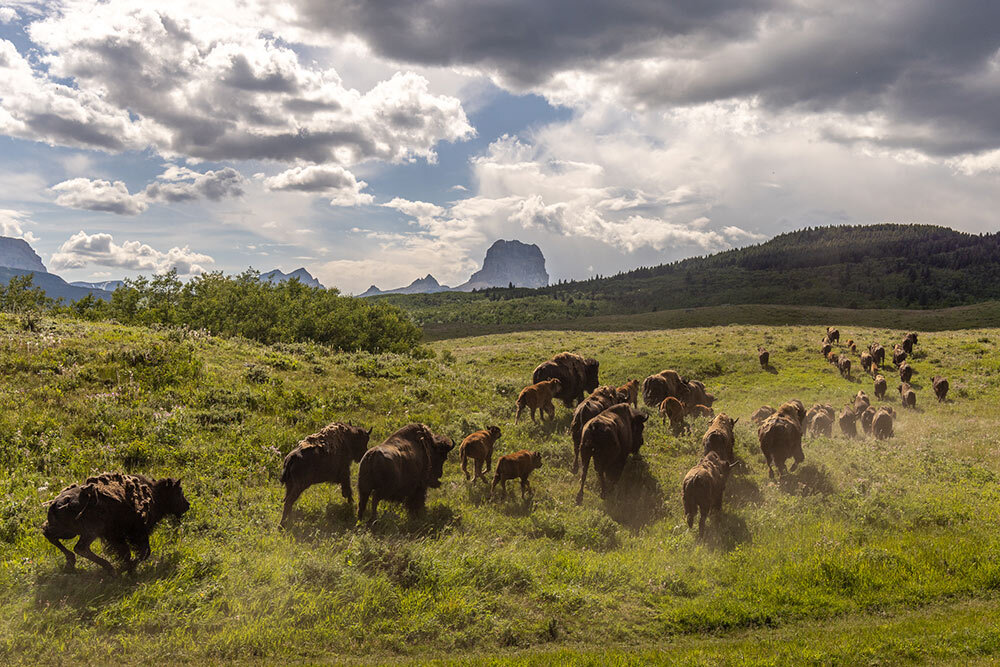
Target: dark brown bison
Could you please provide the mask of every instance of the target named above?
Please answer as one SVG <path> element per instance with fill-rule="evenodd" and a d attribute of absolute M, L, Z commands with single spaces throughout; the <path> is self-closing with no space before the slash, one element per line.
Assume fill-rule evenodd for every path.
<path fill-rule="evenodd" d="M 863 390 L 859 390 L 856 395 L 854 401 L 853 406 L 856 413 L 862 412 L 870 406 L 870 401 L 867 394 Z"/>
<path fill-rule="evenodd" d="M 815 436 L 821 436 L 832 437 L 832 432 L 833 418 L 826 411 L 820 411 L 815 413 L 809 423 L 810 432 Z"/>
<path fill-rule="evenodd" d="M 541 454 L 535 451 L 522 450 L 503 456 L 498 461 L 491 489 L 491 496 L 499 482 L 501 486 L 502 495 L 505 499 L 507 494 L 506 485 L 507 480 L 520 478 L 521 487 L 521 499 L 525 499 L 526 492 L 534 493 L 529 484 L 529 476 L 532 471 L 542 466 Z"/>
<path fill-rule="evenodd" d="M 835 366 L 839 366 L 840 354 L 835 351 L 831 350 L 827 356 L 827 361 Z"/>
<path fill-rule="evenodd" d="M 907 353 L 900 345 L 896 345 L 894 348 L 892 357 L 893 365 L 898 367 L 907 357 Z"/>
<path fill-rule="evenodd" d="M 842 410 L 839 416 L 838 421 L 841 430 L 844 435 L 849 438 L 853 438 L 857 437 L 857 423 L 858 415 L 855 409 L 852 405 L 846 405 Z"/>
<path fill-rule="evenodd" d="M 758 347 L 758 357 L 759 363 L 762 368 L 767 368 L 769 364 L 769 351 L 762 347 Z"/>
<path fill-rule="evenodd" d="M 594 458 L 594 465 L 600 484 L 602 499 L 606 497 L 607 489 L 618 481 L 630 454 L 637 454 L 643 442 L 643 429 L 648 416 L 625 403 L 621 403 L 608 408 L 585 425 L 581 441 L 581 455 L 583 467 L 579 491 L 576 498 L 577 504 L 582 504 L 584 488 L 591 458 Z"/>
<path fill-rule="evenodd" d="M 894 416 L 892 409 L 886 406 L 881 406 L 875 413 L 873 417 L 871 429 L 876 439 L 881 440 L 891 438 L 894 434 L 893 426 Z"/>
<path fill-rule="evenodd" d="M 916 402 L 916 394 L 908 383 L 904 382 L 897 387 L 901 397 L 901 402 L 903 407 L 915 408 Z"/>
<path fill-rule="evenodd" d="M 425 424 L 411 423 L 398 430 L 380 444 L 368 450 L 359 463 L 358 481 L 359 495 L 358 520 L 362 522 L 369 498 L 372 500 L 371 521 L 376 520 L 378 503 L 383 500 L 402 502 L 412 518 L 424 510 L 427 488 L 439 488 L 445 460 L 455 445 L 449 438 L 434 434 Z"/>
<path fill-rule="evenodd" d="M 846 354 L 842 354 L 839 358 L 837 364 L 840 374 L 847 379 L 851 379 L 851 369 L 852 363 Z"/>
<path fill-rule="evenodd" d="M 874 360 L 870 352 L 866 351 L 862 351 L 860 358 L 860 364 L 862 368 L 865 372 L 870 372 Z"/>
<path fill-rule="evenodd" d="M 695 380 L 691 380 L 686 382 L 689 391 L 688 400 L 685 406 L 690 415 L 697 412 L 699 408 L 708 408 L 708 414 L 703 414 L 703 416 L 710 416 L 715 413 L 711 412 L 711 407 L 715 400 L 715 396 L 707 392 L 703 382 Z"/>
<path fill-rule="evenodd" d="M 700 511 L 699 526 L 699 535 L 703 534 L 707 517 L 710 511 L 720 511 L 725 487 L 730 471 L 730 464 L 713 451 L 705 455 L 699 464 L 690 470 L 685 476 L 682 483 L 682 496 L 685 515 L 689 528 L 693 527 L 694 519 Z"/>
<path fill-rule="evenodd" d="M 284 459 L 280 481 L 285 487 L 284 507 L 279 526 L 284 527 L 291 513 L 294 505 L 303 492 L 311 486 L 323 483 L 340 484 L 342 495 L 349 503 L 353 503 L 350 473 L 351 462 L 359 462 L 367 449 L 371 432 L 360 427 L 334 422 L 302 440 Z"/>
<path fill-rule="evenodd" d="M 872 429 L 872 422 L 877 411 L 874 406 L 869 406 L 859 417 L 862 424 L 863 431 L 867 434 L 870 434 Z"/>
<path fill-rule="evenodd" d="M 129 475 L 118 473 L 105 473 L 88 478 L 82 485 L 73 484 L 63 489 L 49 505 L 46 522 L 42 526 L 43 535 L 66 556 L 66 569 L 72 571 L 75 567 L 77 554 L 99 565 L 112 575 L 116 570 L 109 561 L 95 554 L 89 546 L 100 538 L 106 552 L 120 563 L 121 572 L 132 572 L 137 564 L 147 559 L 151 552 L 148 536 L 161 519 L 169 515 L 180 517 L 191 507 L 181 490 L 181 480 L 172 478 L 153 479 L 140 475 Z M 80 536 L 71 553 L 60 541 Z"/>
<path fill-rule="evenodd" d="M 821 347 L 821 353 L 828 361 L 832 352 L 832 345 L 828 342 L 824 341 Z"/>
<path fill-rule="evenodd" d="M 554 378 L 535 383 L 526 387 L 520 392 L 516 402 L 515 424 L 519 423 L 519 417 L 525 408 L 529 409 L 532 421 L 534 422 L 536 410 L 540 413 L 540 417 L 543 422 L 547 413 L 550 420 L 554 420 L 554 407 L 552 401 L 559 391 L 560 381 Z"/>
<path fill-rule="evenodd" d="M 912 378 L 913 373 L 913 369 L 911 365 L 906 362 L 902 362 L 898 368 L 899 375 L 902 382 L 908 383 Z"/>
<path fill-rule="evenodd" d="M 628 402 L 628 394 L 610 386 L 597 387 L 588 398 L 577 405 L 572 418 L 570 430 L 574 451 L 574 462 L 572 471 L 575 475 L 579 470 L 580 453 L 580 444 L 584 427 L 588 421 L 613 405 Z"/>
<path fill-rule="evenodd" d="M 874 379 L 874 394 L 877 400 L 882 400 L 887 392 L 887 382 L 884 376 L 877 374 Z"/>
<path fill-rule="evenodd" d="M 762 422 L 777 411 L 771 405 L 764 405 L 756 410 L 751 416 L 751 420 L 755 425 L 759 426 Z"/>
<path fill-rule="evenodd" d="M 675 397 L 686 406 L 690 404 L 690 396 L 691 390 L 686 381 L 674 370 L 664 370 L 646 378 L 643 382 L 642 387 L 643 401 L 647 407 L 658 407 L 667 396 Z"/>
<path fill-rule="evenodd" d="M 815 415 L 821 413 L 825 413 L 832 422 L 835 417 L 835 410 L 830 404 L 820 404 L 816 403 L 806 411 L 805 424 L 810 425 Z"/>
<path fill-rule="evenodd" d="M 932 383 L 933 390 L 939 402 L 945 402 L 947 394 L 949 390 L 949 383 L 947 379 L 942 376 L 934 376 Z"/>
<path fill-rule="evenodd" d="M 870 346 L 869 350 L 873 358 L 874 363 L 880 366 L 884 366 L 885 354 L 885 348 L 876 342 Z"/>
<path fill-rule="evenodd" d="M 491 426 L 487 429 L 477 431 L 465 437 L 460 444 L 460 452 L 461 468 L 467 480 L 471 478 L 467 466 L 468 459 L 473 459 L 473 473 L 471 480 L 482 479 L 485 483 L 486 479 L 482 472 L 489 472 L 492 462 L 494 446 L 501 436 L 501 430 L 496 426 Z"/>
<path fill-rule="evenodd" d="M 827 336 L 826 336 L 831 343 L 835 342 L 839 342 L 840 335 L 839 330 L 833 327 L 828 327 L 827 330 Z"/>
<path fill-rule="evenodd" d="M 909 332 L 904 338 L 904 342 L 909 340 L 911 349 L 918 344 L 918 338 L 917 333 L 913 332 Z"/>
<path fill-rule="evenodd" d="M 792 410 L 781 410 L 765 420 L 758 429 L 758 436 L 761 450 L 765 457 L 769 468 L 769 477 L 774 478 L 773 466 L 777 466 L 780 475 L 786 474 L 785 461 L 789 458 L 793 458 L 794 462 L 791 469 L 793 472 L 804 459 L 804 454 L 802 448 L 802 421 L 797 418 L 798 413 L 792 405 Z M 791 405 L 786 402 L 785 406 Z"/>
<path fill-rule="evenodd" d="M 690 432 L 690 428 L 684 420 L 685 412 L 684 408 L 678 399 L 672 397 L 668 397 L 664 399 L 659 408 L 659 413 L 665 425 L 668 418 L 671 424 L 671 430 L 674 436 L 679 436 L 685 432 Z"/>
<path fill-rule="evenodd" d="M 627 398 L 626 402 L 631 403 L 633 407 L 637 407 L 639 387 L 639 382 L 635 379 L 631 379 L 623 385 L 617 388 L 617 392 L 624 394 Z"/>
<path fill-rule="evenodd" d="M 714 418 L 715 414 L 714 409 L 706 405 L 700 404 L 695 404 L 688 409 L 688 414 L 695 418 Z"/>
<path fill-rule="evenodd" d="M 902 349 L 908 354 L 912 354 L 913 346 L 912 339 L 907 337 L 902 340 L 901 345 Z"/>
<path fill-rule="evenodd" d="M 599 386 L 599 362 L 591 358 L 586 358 L 574 353 L 565 352 L 556 355 L 534 369 L 531 382 L 536 383 L 550 379 L 558 379 L 560 382 L 558 392 L 554 395 L 568 407 L 572 407 L 575 402 L 582 401 L 586 392 L 591 392 Z"/>
<path fill-rule="evenodd" d="M 703 453 L 715 452 L 721 458 L 731 464 L 735 463 L 734 448 L 735 441 L 733 428 L 738 420 L 730 417 L 723 412 L 716 416 L 703 436 Z"/>
<path fill-rule="evenodd" d="M 854 340 L 853 339 L 849 339 L 846 344 L 847 347 L 854 353 L 856 353 L 856 345 Z"/>

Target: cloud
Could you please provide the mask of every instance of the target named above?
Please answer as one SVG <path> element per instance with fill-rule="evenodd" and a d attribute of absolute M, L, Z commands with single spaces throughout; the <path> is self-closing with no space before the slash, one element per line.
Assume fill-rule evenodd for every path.
<path fill-rule="evenodd" d="M 35 243 L 40 239 L 30 231 L 25 231 L 23 227 L 29 224 L 33 224 L 27 212 L 9 209 L 0 209 L 0 236 L 23 239 L 30 244 Z"/>
<path fill-rule="evenodd" d="M 129 193 L 125 183 L 121 181 L 93 180 L 82 178 L 75 178 L 54 185 L 51 189 L 58 194 L 55 201 L 58 205 L 70 208 L 107 212 L 122 215 L 137 215 L 148 209 L 148 203 L 142 194 L 133 195 Z"/>
<path fill-rule="evenodd" d="M 89 235 L 83 230 L 71 236 L 52 256 L 51 264 L 54 269 L 79 269 L 92 265 L 158 273 L 176 269 L 179 275 L 198 275 L 205 271 L 202 265 L 214 263 L 213 257 L 192 251 L 189 247 L 180 248 L 174 247 L 164 253 L 137 241 L 126 241 L 120 245 L 114 242 L 112 235 L 104 233 Z"/>
<path fill-rule="evenodd" d="M 142 191 L 134 194 L 129 193 L 126 184 L 121 181 L 93 180 L 81 177 L 68 180 L 52 186 L 51 190 L 57 193 L 56 203 L 64 207 L 113 213 L 121 215 L 137 215 L 145 211 L 151 203 L 160 202 L 178 203 L 204 198 L 214 201 L 227 197 L 237 197 L 243 194 L 244 177 L 236 170 L 230 167 L 202 173 L 174 165 L 169 165 L 166 170 Z"/>
<path fill-rule="evenodd" d="M 16 10 L 11 7 L 0 7 L 0 24 L 11 23 L 18 20 L 19 16 Z"/>
<path fill-rule="evenodd" d="M 331 205 L 338 206 L 352 206 L 372 203 L 374 199 L 372 195 L 360 192 L 368 185 L 363 181 L 358 181 L 351 172 L 337 165 L 323 165 L 318 166 L 295 167 L 263 180 L 265 187 L 273 191 L 294 191 L 332 196 Z"/>
<path fill-rule="evenodd" d="M 434 145 L 441 141 L 460 141 L 474 134 L 458 98 L 431 93 L 426 77 L 401 70 L 362 93 L 345 85 L 337 71 L 302 58 L 283 38 L 254 24 L 280 29 L 280 22 L 253 7 L 220 2 L 209 11 L 180 2 L 155 9 L 138 0 L 112 0 L 108 2 L 74 1 L 27 27 L 27 34 L 42 54 L 38 62 L 26 60 L 10 42 L 0 42 L 0 87 L 6 94 L 0 101 L 0 132 L 56 144 L 113 151 L 150 148 L 163 156 L 212 160 L 264 160 L 349 165 L 370 159 L 400 162 L 417 158 L 435 160 Z"/>

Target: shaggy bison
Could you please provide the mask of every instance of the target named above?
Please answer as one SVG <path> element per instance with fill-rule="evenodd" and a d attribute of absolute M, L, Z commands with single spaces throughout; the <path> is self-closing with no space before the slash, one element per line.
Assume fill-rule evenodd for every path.
<path fill-rule="evenodd" d="M 467 467 L 467 462 L 470 457 L 473 461 L 473 473 L 471 480 L 482 479 L 485 483 L 486 479 L 482 472 L 489 472 L 492 462 L 494 446 L 501 436 L 501 430 L 496 426 L 491 426 L 487 429 L 477 431 L 465 437 L 460 444 L 460 452 L 461 468 L 467 480 L 471 478 Z"/>
<path fill-rule="evenodd" d="M 723 412 L 716 416 L 703 436 L 703 453 L 715 452 L 721 458 L 731 464 L 735 463 L 734 448 L 734 434 L 733 429 L 738 419 L 731 418 Z"/>
<path fill-rule="evenodd" d="M 832 345 L 828 342 L 824 340 L 824 341 L 821 347 L 821 353 L 828 361 L 832 352 Z"/>
<path fill-rule="evenodd" d="M 821 436 L 832 437 L 832 431 L 833 419 L 830 414 L 824 411 L 820 411 L 815 413 L 809 423 L 810 432 L 815 436 Z"/>
<path fill-rule="evenodd" d="M 574 411 L 571 423 L 571 434 L 574 450 L 574 462 L 572 471 L 575 475 L 579 470 L 580 451 L 580 444 L 584 427 L 588 421 L 613 405 L 628 402 L 628 394 L 610 386 L 600 386 L 588 398 L 577 405 Z"/>
<path fill-rule="evenodd" d="M 853 405 L 855 413 L 858 413 L 862 412 L 870 406 L 870 401 L 867 394 L 863 390 L 859 390 L 855 397 Z"/>
<path fill-rule="evenodd" d="M 777 466 L 780 475 L 786 474 L 785 461 L 789 458 L 793 458 L 792 472 L 804 459 L 804 454 L 802 450 L 802 421 L 798 417 L 798 412 L 792 404 L 786 403 L 782 407 L 791 407 L 791 409 L 781 410 L 767 418 L 758 429 L 758 436 L 761 450 L 765 457 L 769 468 L 769 477 L 774 478 L 773 466 Z"/>
<path fill-rule="evenodd" d="M 777 412 L 797 421 L 800 427 L 805 425 L 807 412 L 802 402 L 797 399 L 793 399 L 780 405 Z"/>
<path fill-rule="evenodd" d="M 897 387 L 901 397 L 901 402 L 903 407 L 915 408 L 916 402 L 916 394 L 908 383 L 904 382 Z"/>
<path fill-rule="evenodd" d="M 730 464 L 713 451 L 705 455 L 699 464 L 690 470 L 685 476 L 682 483 L 682 496 L 685 515 L 689 528 L 693 527 L 694 518 L 700 511 L 699 526 L 699 535 L 703 535 L 707 516 L 711 510 L 720 511 L 725 487 L 730 471 Z"/>
<path fill-rule="evenodd" d="M 837 364 L 840 374 L 847 379 L 851 380 L 851 369 L 852 363 L 846 354 L 842 354 L 839 358 Z"/>
<path fill-rule="evenodd" d="M 576 498 L 577 504 L 582 504 L 585 485 L 591 458 L 594 458 L 594 466 L 600 483 L 601 499 L 605 498 L 609 486 L 613 486 L 619 479 L 630 454 L 637 454 L 643 442 L 643 429 L 648 416 L 625 403 L 621 403 L 608 408 L 585 425 L 581 441 L 581 455 L 583 467 L 579 491 Z"/>
<path fill-rule="evenodd" d="M 107 560 L 95 554 L 89 546 L 97 539 L 101 539 L 106 551 L 120 563 L 122 572 L 132 572 L 137 564 L 147 559 L 150 554 L 149 534 L 162 518 L 168 515 L 180 517 L 191 507 L 181 490 L 181 480 L 172 478 L 153 479 L 140 475 L 129 475 L 118 473 L 105 473 L 87 479 L 83 485 L 73 484 L 63 489 L 49 505 L 46 522 L 42 526 L 43 535 L 66 556 L 66 569 L 72 571 L 75 567 L 77 554 L 99 565 L 111 574 L 116 573 L 113 565 Z M 76 537 L 80 537 L 71 553 L 60 541 Z"/>
<path fill-rule="evenodd" d="M 684 420 L 685 411 L 683 406 L 678 399 L 671 397 L 667 397 L 660 403 L 659 412 L 665 426 L 667 420 L 669 419 L 671 426 L 671 430 L 674 436 L 679 436 L 684 432 L 690 432 L 690 428 Z"/>
<path fill-rule="evenodd" d="M 766 369 L 769 364 L 769 352 L 762 347 L 758 347 L 758 357 L 759 363 L 761 367 Z"/>
<path fill-rule="evenodd" d="M 894 415 L 892 409 L 886 406 L 882 406 L 876 411 L 873 416 L 871 428 L 875 438 L 880 440 L 891 438 L 894 434 L 893 427 Z"/>
<path fill-rule="evenodd" d="M 905 350 L 901 346 L 897 344 L 894 348 L 892 357 L 893 365 L 898 368 L 903 361 L 907 358 L 907 354 Z"/>
<path fill-rule="evenodd" d="M 292 511 L 294 504 L 305 490 L 314 485 L 323 483 L 340 484 L 342 495 L 349 503 L 353 502 L 350 475 L 351 461 L 359 462 L 367 449 L 371 431 L 352 425 L 335 422 L 302 440 L 284 459 L 280 481 L 285 487 L 284 507 L 279 525 L 284 527 Z"/>
<path fill-rule="evenodd" d="M 826 337 L 831 343 L 835 342 L 839 342 L 840 335 L 839 330 L 833 327 L 828 327 Z"/>
<path fill-rule="evenodd" d="M 934 376 L 932 383 L 933 390 L 939 402 L 945 402 L 947 394 L 949 390 L 949 383 L 947 379 L 942 376 Z"/>
<path fill-rule="evenodd" d="M 909 341 L 911 349 L 918 344 L 918 335 L 914 332 L 909 332 L 904 338 L 904 342 Z"/>
<path fill-rule="evenodd" d="M 586 392 L 590 392 L 598 387 L 599 362 L 591 358 L 585 358 L 578 354 L 563 352 L 544 362 L 534 369 L 531 381 L 536 384 L 544 380 L 555 379 L 559 380 L 559 386 L 554 398 L 562 400 L 566 407 L 572 407 L 574 403 L 582 401 Z"/>
<path fill-rule="evenodd" d="M 908 362 L 902 362 L 898 368 L 899 375 L 902 382 L 907 383 L 912 379 L 913 369 Z"/>
<path fill-rule="evenodd" d="M 671 396 L 677 399 L 685 406 L 690 405 L 690 388 L 684 379 L 674 370 L 664 370 L 659 373 L 647 377 L 642 384 L 642 392 L 645 405 L 652 407 L 658 407 L 666 397 Z"/>
<path fill-rule="evenodd" d="M 877 342 L 873 342 L 870 347 L 869 350 L 872 356 L 874 363 L 880 366 L 884 365 L 885 355 L 885 349 Z"/>
<path fill-rule="evenodd" d="M 862 351 L 860 358 L 860 364 L 862 369 L 866 372 L 870 373 L 874 360 L 870 352 L 866 351 Z"/>
<path fill-rule="evenodd" d="M 863 429 L 866 434 L 870 434 L 872 429 L 872 422 L 877 411 L 874 406 L 869 406 L 859 417 Z"/>
<path fill-rule="evenodd" d="M 759 425 L 770 416 L 777 411 L 770 405 L 764 405 L 756 410 L 751 416 L 751 420 L 755 425 Z"/>
<path fill-rule="evenodd" d="M 359 497 L 358 520 L 363 520 L 369 497 L 372 501 L 371 520 L 376 520 L 378 503 L 383 500 L 402 502 L 412 517 L 424 511 L 427 488 L 438 488 L 443 471 L 443 465 L 454 445 L 449 438 L 434 434 L 425 424 L 411 423 L 398 430 L 380 444 L 368 450 L 363 456 L 359 465 L 358 478 Z"/>
<path fill-rule="evenodd" d="M 882 400 L 887 392 L 887 382 L 884 376 L 880 374 L 877 374 L 874 379 L 874 394 L 877 400 Z"/>
<path fill-rule="evenodd" d="M 498 461 L 491 489 L 491 496 L 499 482 L 501 486 L 501 492 L 505 499 L 507 494 L 506 485 L 507 480 L 519 478 L 521 485 L 521 499 L 525 499 L 526 492 L 533 494 L 528 478 L 532 471 L 542 467 L 541 454 L 535 451 L 522 450 L 503 456 Z"/>
<path fill-rule="evenodd" d="M 857 426 L 856 424 L 858 416 L 853 406 L 847 404 L 842 410 L 839 416 L 838 421 L 841 431 L 846 437 L 851 438 L 857 437 Z"/>
<path fill-rule="evenodd" d="M 544 422 L 545 414 L 549 415 L 550 420 L 554 420 L 554 408 L 552 401 L 560 389 L 560 379 L 550 379 L 537 382 L 522 389 L 516 401 L 515 425 L 519 422 L 519 417 L 525 408 L 529 408 L 532 421 L 534 422 L 536 409 L 540 412 L 540 417 Z"/>

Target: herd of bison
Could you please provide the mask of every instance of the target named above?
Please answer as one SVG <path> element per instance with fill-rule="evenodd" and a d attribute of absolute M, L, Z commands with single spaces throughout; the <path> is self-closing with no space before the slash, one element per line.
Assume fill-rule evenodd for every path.
<path fill-rule="evenodd" d="M 280 480 L 286 489 L 281 525 L 285 527 L 295 503 L 304 490 L 320 482 L 339 484 L 347 501 L 352 504 L 351 461 L 358 462 L 358 522 L 363 521 L 370 501 L 370 521 L 374 521 L 380 500 L 402 502 L 411 515 L 422 512 L 428 488 L 439 488 L 444 464 L 455 443 L 420 423 L 407 424 L 373 448 L 368 447 L 371 429 L 335 422 L 302 440 L 284 459 Z M 647 413 L 638 409 L 640 384 L 634 379 L 619 387 L 598 385 L 599 362 L 573 353 L 561 353 L 535 368 L 531 384 L 523 389 L 516 400 L 515 424 L 527 410 L 531 418 L 554 418 L 553 400 L 560 400 L 573 411 L 570 432 L 574 453 L 573 474 L 582 470 L 576 501 L 580 505 L 592 461 L 602 499 L 619 480 L 628 459 L 641 449 Z M 119 561 L 119 570 L 129 572 L 150 555 L 149 533 L 167 515 L 181 516 L 190 507 L 177 478 L 152 479 L 138 474 L 104 473 L 63 489 L 49 505 L 43 535 L 65 554 L 67 570 L 74 569 L 77 555 L 85 557 L 114 575 L 116 567 L 89 548 L 101 538 L 107 554 Z M 640 388 L 644 405 L 657 410 L 676 436 L 691 429 L 684 419 L 700 415 L 713 418 L 703 437 L 703 457 L 682 479 L 682 501 L 689 529 L 698 515 L 701 535 L 709 512 L 720 510 L 730 469 L 737 464 L 734 454 L 734 426 L 738 420 L 712 410 L 715 398 L 701 381 L 687 379 L 670 369 L 646 377 Z M 864 432 L 880 439 L 892 437 L 896 411 L 889 405 L 874 406 L 863 389 L 839 413 L 829 404 L 817 404 L 808 409 L 796 398 L 777 407 L 763 406 L 751 415 L 771 477 L 786 474 L 785 461 L 793 458 L 792 472 L 803 461 L 802 432 L 831 436 L 835 421 L 846 437 L 858 437 L 858 421 Z M 471 483 L 486 479 L 501 432 L 496 425 L 466 436 L 459 446 L 462 472 Z M 507 480 L 520 480 L 522 500 L 531 490 L 529 475 L 543 464 L 539 452 L 521 450 L 498 458 L 490 491 L 505 494 Z M 892 350 L 891 361 L 901 379 L 898 388 L 903 408 L 915 408 L 916 394 L 909 383 L 913 370 L 906 360 L 917 343 L 917 334 L 911 332 Z M 885 349 L 876 341 L 860 352 L 859 366 L 872 377 L 874 398 L 882 401 L 887 390 Z M 838 329 L 828 328 L 820 351 L 846 378 L 851 378 L 852 358 L 859 350 L 852 339 L 841 345 Z M 936 375 L 931 383 L 938 401 L 946 400 L 948 380 Z M 757 348 L 760 366 L 769 369 L 769 351 Z M 61 540 L 80 537 L 71 552 Z"/>

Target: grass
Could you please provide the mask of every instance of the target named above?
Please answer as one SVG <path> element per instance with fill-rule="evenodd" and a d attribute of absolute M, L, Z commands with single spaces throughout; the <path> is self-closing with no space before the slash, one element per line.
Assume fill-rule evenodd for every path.
<path fill-rule="evenodd" d="M 0 662 L 407 661 L 433 658 L 626 664 L 639 659 L 708 663 L 967 661 L 999 654 L 997 591 L 1000 586 L 1000 413 L 1000 329 L 923 332 L 914 361 L 918 410 L 901 412 L 892 441 L 806 438 L 806 464 L 780 483 L 771 483 L 748 416 L 756 407 L 794 397 L 842 405 L 871 382 L 845 381 L 818 354 L 823 327 L 743 325 L 628 332 L 538 331 L 435 342 L 432 358 L 335 352 L 307 344 L 269 346 L 180 332 L 46 318 L 34 333 L 0 318 L 0 600 Z M 685 471 L 698 460 L 705 420 L 680 439 L 651 419 L 641 457 L 628 466 L 622 486 L 604 503 L 590 483 L 582 507 L 576 507 L 568 410 L 558 405 L 555 423 L 512 425 L 514 399 L 538 362 L 561 350 L 577 350 L 600 359 L 602 380 L 618 384 L 668 367 L 703 380 L 718 397 L 717 408 L 737 417 L 737 454 L 747 464 L 728 486 L 725 507 L 700 542 L 683 522 L 678 487 Z M 427 515 L 414 521 L 390 504 L 374 528 L 359 528 L 334 486 L 307 490 L 287 533 L 277 529 L 283 491 L 277 481 L 282 457 L 298 440 L 334 419 L 374 427 L 373 443 L 409 421 L 422 421 L 455 439 L 493 423 L 503 430 L 499 453 L 525 448 L 541 450 L 545 465 L 533 476 L 534 500 L 497 502 L 465 482 L 453 455 L 440 489 L 430 491 Z M 164 523 L 153 536 L 153 556 L 133 577 L 110 580 L 88 565 L 74 576 L 61 573 L 61 556 L 39 533 L 45 502 L 66 485 L 96 471 L 119 469 L 181 476 L 193 509 L 177 524 Z M 842 339 L 894 341 L 902 332 L 826 320 L 840 325 Z M 929 378 L 940 371 L 950 378 L 952 402 L 933 402 Z M 769 347 L 774 373 L 759 369 L 756 345 Z"/>

